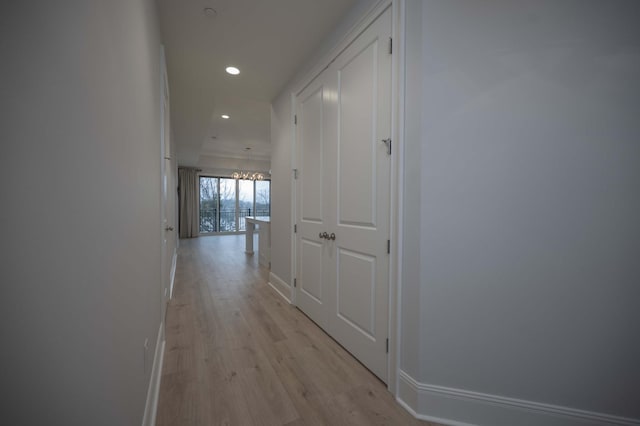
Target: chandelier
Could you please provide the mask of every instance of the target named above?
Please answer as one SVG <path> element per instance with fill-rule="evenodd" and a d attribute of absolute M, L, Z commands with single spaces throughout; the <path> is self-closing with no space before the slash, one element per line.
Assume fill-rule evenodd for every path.
<path fill-rule="evenodd" d="M 231 175 L 232 179 L 254 180 L 261 180 L 265 179 L 263 174 L 259 172 L 245 171 L 240 170 L 238 171 L 234 171 Z"/>
<path fill-rule="evenodd" d="M 234 179 L 252 180 L 253 181 L 258 180 L 263 180 L 266 176 L 262 173 L 257 171 L 241 170 L 236 170 L 230 175 Z M 246 146 L 245 150 L 248 154 L 248 161 L 252 160 L 251 159 L 251 148 Z"/>

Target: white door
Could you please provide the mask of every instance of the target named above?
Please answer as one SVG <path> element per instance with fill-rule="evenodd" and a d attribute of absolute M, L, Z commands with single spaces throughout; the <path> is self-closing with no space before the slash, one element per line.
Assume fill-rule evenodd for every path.
<path fill-rule="evenodd" d="M 164 62 L 164 55 L 162 55 L 162 65 L 163 69 L 161 87 L 161 188 L 161 217 L 162 227 L 161 231 L 162 239 L 161 261 L 162 299 L 162 317 L 164 321 L 166 305 L 170 295 L 170 277 L 173 255 L 172 244 L 169 242 L 174 238 L 173 234 L 174 230 L 173 217 L 173 194 L 170 193 L 173 189 L 170 154 L 170 118 L 169 101 L 168 82 Z"/>
<path fill-rule="evenodd" d="M 391 57 L 388 49 L 391 30 L 391 13 L 388 9 L 341 53 L 317 79 L 298 96 L 297 108 L 300 176 L 298 186 L 300 205 L 298 247 L 298 284 L 296 295 L 298 306 L 382 380 L 387 381 L 387 343 L 388 332 L 389 256 L 387 252 L 389 233 L 390 156 L 382 140 L 391 137 Z M 309 215 L 305 200 L 318 214 Z M 318 238 L 322 232 L 327 232 L 330 238 Z"/>
<path fill-rule="evenodd" d="M 297 96 L 296 109 L 296 133 L 299 173 L 296 184 L 297 198 L 297 281 L 296 304 L 302 310 L 316 323 L 326 330 L 328 319 L 327 303 L 329 294 L 326 281 L 328 272 L 325 240 L 321 234 L 329 229 L 328 216 L 330 212 L 326 188 L 328 175 L 326 170 L 330 162 L 327 151 L 330 136 L 326 129 L 331 127 L 328 120 L 332 117 L 331 98 L 326 79 L 327 74 L 322 74 Z"/>

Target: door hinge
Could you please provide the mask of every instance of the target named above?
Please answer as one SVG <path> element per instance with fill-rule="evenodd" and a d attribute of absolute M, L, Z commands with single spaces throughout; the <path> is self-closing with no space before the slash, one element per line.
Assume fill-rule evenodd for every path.
<path fill-rule="evenodd" d="M 392 37 L 389 37 L 389 54 L 392 54 L 393 45 L 392 43 L 392 39 L 393 41 Z"/>
<path fill-rule="evenodd" d="M 390 254 L 390 250 L 391 248 L 390 244 L 390 240 L 387 240 L 387 253 Z"/>
<path fill-rule="evenodd" d="M 294 233 L 297 233 L 297 224 L 294 224 Z"/>
<path fill-rule="evenodd" d="M 298 169 L 293 169 L 293 174 L 294 180 L 297 180 L 298 178 Z"/>
<path fill-rule="evenodd" d="M 294 278 L 294 287 L 297 287 L 297 280 L 298 279 Z"/>
<path fill-rule="evenodd" d="M 294 124 L 297 125 L 297 115 L 294 115 Z"/>
<path fill-rule="evenodd" d="M 387 337 L 386 342 L 386 353 L 389 353 L 389 340 Z"/>
<path fill-rule="evenodd" d="M 391 138 L 386 138 L 388 139 L 382 139 L 382 141 L 386 146 L 388 155 L 391 155 L 392 146 L 392 142 Z"/>

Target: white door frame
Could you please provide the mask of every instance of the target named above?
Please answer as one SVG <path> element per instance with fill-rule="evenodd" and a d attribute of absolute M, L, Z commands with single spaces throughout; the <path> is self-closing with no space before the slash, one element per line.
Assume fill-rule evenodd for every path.
<path fill-rule="evenodd" d="M 160 200 L 160 207 L 161 221 L 160 225 L 161 241 L 161 279 L 162 321 L 164 322 L 167 304 L 169 299 L 170 278 L 167 272 L 171 265 L 168 260 L 169 252 L 169 236 L 167 235 L 169 224 L 166 212 L 169 201 L 168 188 L 169 184 L 170 164 L 167 160 L 171 156 L 166 151 L 168 134 L 167 134 L 167 106 L 169 97 L 168 84 L 164 46 L 160 47 L 160 73 L 161 77 L 160 98 L 161 131 L 160 150 L 161 193 Z"/>
<path fill-rule="evenodd" d="M 402 249 L 402 228 L 403 176 L 404 130 L 402 125 L 404 118 L 404 83 L 405 63 L 404 56 L 405 0 L 379 0 L 367 10 L 330 52 L 323 57 L 301 81 L 301 83 L 290 95 L 291 114 L 290 118 L 291 132 L 291 229 L 291 276 L 293 281 L 297 275 L 296 267 L 297 259 L 296 236 L 293 232 L 297 217 L 297 207 L 295 174 L 298 168 L 297 161 L 297 146 L 295 126 L 296 106 L 296 97 L 354 40 L 390 6 L 392 10 L 392 28 L 393 48 L 391 82 L 392 87 L 391 100 L 391 132 L 393 144 L 391 159 L 390 205 L 390 228 L 391 248 L 389 268 L 389 347 L 387 388 L 395 396 L 397 392 L 399 364 L 401 347 L 400 342 L 400 308 Z M 296 290 L 291 282 L 291 304 L 296 305 Z"/>
<path fill-rule="evenodd" d="M 392 105 L 391 111 L 392 115 L 391 122 L 392 148 L 390 194 L 390 226 L 391 252 L 389 270 L 390 278 L 389 293 L 389 329 L 390 337 L 389 360 L 389 376 L 388 389 L 393 395 L 397 395 L 401 354 L 401 305 L 402 273 L 402 222 L 404 197 L 403 193 L 404 181 L 404 161 L 404 115 L 405 93 L 404 89 L 405 61 L 405 0 L 392 0 L 392 26 L 393 48 L 391 85 L 392 85 L 391 101 Z"/>

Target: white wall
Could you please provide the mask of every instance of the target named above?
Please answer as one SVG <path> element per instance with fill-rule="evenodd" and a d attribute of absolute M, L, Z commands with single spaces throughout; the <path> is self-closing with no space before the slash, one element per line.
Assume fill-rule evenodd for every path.
<path fill-rule="evenodd" d="M 407 1 L 407 81 L 405 175 L 405 213 L 401 367 L 407 374 L 402 398 L 420 414 L 477 424 L 542 424 L 531 412 L 514 408 L 519 403 L 541 414 L 557 408 L 569 417 L 544 417 L 543 424 L 626 423 L 606 415 L 640 419 L 637 388 L 640 383 L 640 314 L 636 304 L 640 298 L 640 119 L 640 47 L 639 4 L 634 1 L 413 1 Z"/>
<path fill-rule="evenodd" d="M 3 421 L 7 424 L 98 425 L 139 425 L 142 420 L 161 311 L 160 248 L 160 42 L 154 1 L 150 0 L 81 1 L 58 2 L 40 1 L 6 3 L 0 15 L 0 111 L 2 146 L 0 173 L 2 250 L 0 260 L 2 287 L 0 374 Z M 146 361 L 143 347 L 146 338 L 150 342 Z"/>
<path fill-rule="evenodd" d="M 272 104 L 271 113 L 271 146 L 272 150 L 271 165 L 272 169 L 271 202 L 271 272 L 286 285 L 291 286 L 292 282 L 291 271 L 292 197 L 291 188 L 293 175 L 291 162 L 292 152 L 291 100 L 290 95 L 286 91 Z"/>

